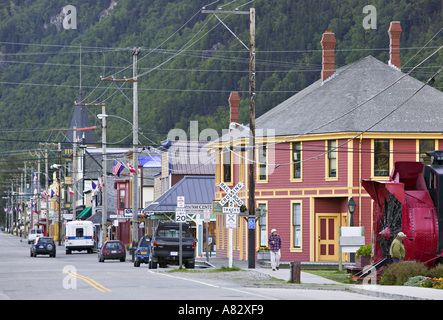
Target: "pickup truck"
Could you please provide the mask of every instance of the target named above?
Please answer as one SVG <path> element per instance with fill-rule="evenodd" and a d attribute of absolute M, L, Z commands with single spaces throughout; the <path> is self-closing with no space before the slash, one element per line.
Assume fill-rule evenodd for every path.
<path fill-rule="evenodd" d="M 149 260 L 149 269 L 156 269 L 158 264 L 162 267 L 164 267 L 168 264 L 172 264 L 179 265 L 179 223 L 173 222 L 160 222 L 151 240 L 151 248 Z M 182 227 L 182 261 L 186 268 L 195 268 L 195 246 L 196 240 L 192 237 L 189 225 L 183 222 Z"/>

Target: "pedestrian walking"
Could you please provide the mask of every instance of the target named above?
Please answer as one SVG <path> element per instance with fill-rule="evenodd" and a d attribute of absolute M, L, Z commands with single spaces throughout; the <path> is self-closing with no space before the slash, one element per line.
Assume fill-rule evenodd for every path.
<path fill-rule="evenodd" d="M 281 252 L 280 253 L 282 243 L 280 235 L 277 234 L 277 230 L 276 229 L 272 229 L 271 231 L 271 235 L 269 236 L 268 243 L 270 248 L 271 254 L 270 253 L 271 262 L 271 266 L 273 271 L 278 270 L 280 262 Z"/>
<path fill-rule="evenodd" d="M 390 247 L 390 255 L 394 263 L 395 262 L 402 262 L 405 257 L 405 247 L 403 243 L 403 239 L 407 236 L 402 232 L 399 232 L 396 237 L 393 241 Z"/>

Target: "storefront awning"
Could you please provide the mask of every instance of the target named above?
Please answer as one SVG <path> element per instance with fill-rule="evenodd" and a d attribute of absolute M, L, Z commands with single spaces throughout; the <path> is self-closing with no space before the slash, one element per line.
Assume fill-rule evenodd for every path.
<path fill-rule="evenodd" d="M 86 207 L 83 211 L 78 214 L 76 218 L 79 219 L 84 219 L 89 218 L 92 214 L 92 207 Z"/>

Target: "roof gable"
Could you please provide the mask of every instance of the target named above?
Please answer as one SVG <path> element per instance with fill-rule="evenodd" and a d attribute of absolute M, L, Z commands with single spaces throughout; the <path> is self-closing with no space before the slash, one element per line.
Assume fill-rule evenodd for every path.
<path fill-rule="evenodd" d="M 423 83 L 370 56 L 361 60 L 343 67 L 337 70 L 337 75 L 325 82 L 319 80 L 275 107 L 256 120 L 256 127 L 262 129 L 274 129 L 277 136 L 288 135 L 346 132 L 441 132 L 443 116 L 440 109 L 443 105 L 443 93 L 429 86 L 425 87 L 413 97 L 414 93 L 423 86 Z M 433 117 L 423 117 L 427 114 Z M 399 110 L 393 111 L 400 106 Z"/>

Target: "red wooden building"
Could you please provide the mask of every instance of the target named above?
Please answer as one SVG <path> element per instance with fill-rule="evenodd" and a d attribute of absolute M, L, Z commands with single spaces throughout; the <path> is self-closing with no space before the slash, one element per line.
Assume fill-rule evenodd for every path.
<path fill-rule="evenodd" d="M 338 226 L 349 226 L 350 215 L 346 206 L 351 197 L 356 203 L 356 209 L 353 215 L 354 226 L 364 226 L 366 243 L 371 243 L 372 229 L 372 200 L 361 185 L 361 179 L 388 180 L 395 161 L 428 161 L 424 152 L 443 148 L 442 132 L 443 126 L 443 93 L 402 72 L 399 51 L 401 28 L 399 22 L 392 22 L 389 31 L 391 42 L 389 63 L 382 62 L 370 56 L 335 70 L 334 51 L 336 41 L 333 32 L 327 31 L 322 37 L 323 57 L 323 69 L 319 80 L 256 119 L 256 127 L 261 136 L 256 136 L 256 174 L 255 193 L 256 207 L 265 207 L 268 213 L 266 217 L 259 219 L 256 226 L 256 249 L 266 245 L 271 229 L 276 228 L 283 240 L 282 261 L 338 261 Z M 246 186 L 238 194 L 246 204 L 249 189 L 247 161 L 249 154 L 238 147 L 248 144 L 249 129 L 241 126 L 212 144 L 213 148 L 221 153 L 216 168 L 216 190 L 215 199 L 221 199 L 225 194 L 217 185 L 222 181 L 232 188 L 241 180 Z M 234 231 L 233 250 L 234 259 L 247 259 L 248 223 L 240 218 L 238 228 Z M 217 256 L 226 257 L 229 251 L 227 231 L 224 227 L 225 217 L 219 214 L 217 221 Z M 230 94 L 231 118 L 238 106 L 238 94 Z M 235 115 L 230 122 L 239 122 Z"/>

